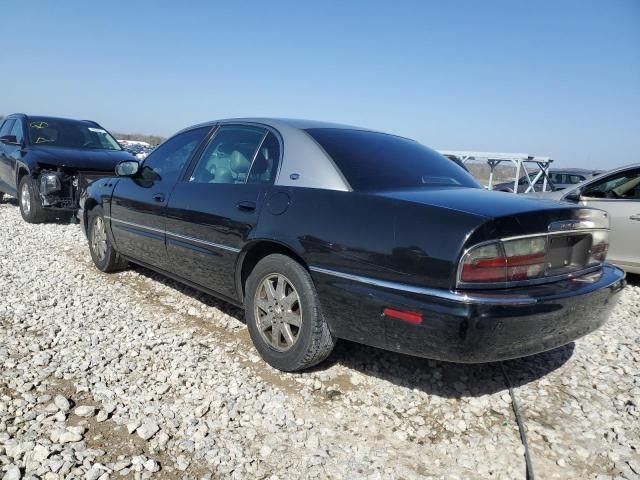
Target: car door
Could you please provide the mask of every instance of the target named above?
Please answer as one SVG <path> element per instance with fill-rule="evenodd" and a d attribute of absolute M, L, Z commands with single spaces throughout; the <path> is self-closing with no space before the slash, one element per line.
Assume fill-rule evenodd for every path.
<path fill-rule="evenodd" d="M 167 249 L 171 262 L 171 270 L 185 279 L 230 298 L 236 298 L 235 277 L 235 266 L 239 253 L 256 227 L 265 193 L 275 176 L 281 150 L 279 140 L 275 133 L 261 126 L 228 124 L 219 127 L 183 179 L 177 184 L 170 197 L 167 216 Z"/>
<path fill-rule="evenodd" d="M 177 134 L 164 143 L 145 159 L 138 174 L 132 177 L 124 177 L 119 179 L 114 188 L 109 212 L 112 232 L 118 251 L 127 257 L 156 268 L 168 269 L 168 261 L 165 242 L 166 205 L 171 192 L 197 148 L 212 127 L 201 127 Z"/>
<path fill-rule="evenodd" d="M 15 180 L 11 175 L 11 154 L 15 146 L 0 141 L 0 191 L 8 193 L 15 194 Z M 13 127 L 16 121 L 14 118 L 7 118 L 2 124 L 0 128 L 0 137 L 12 134 Z"/>
<path fill-rule="evenodd" d="M 631 168 L 598 179 L 583 187 L 581 191 L 580 200 L 582 204 L 607 211 L 610 215 L 611 227 L 608 260 L 623 267 L 640 268 L 640 207 L 640 168 Z"/>

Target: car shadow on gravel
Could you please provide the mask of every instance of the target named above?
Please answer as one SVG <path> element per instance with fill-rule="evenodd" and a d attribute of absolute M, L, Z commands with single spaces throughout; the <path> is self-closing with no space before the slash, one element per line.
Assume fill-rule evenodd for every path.
<path fill-rule="evenodd" d="M 479 396 L 499 392 L 507 389 L 500 362 L 480 364 L 459 364 L 425 359 L 383 350 L 347 341 L 339 341 L 329 358 L 309 371 L 323 371 L 337 364 L 370 376 L 410 389 L 417 389 L 431 395 L 450 398 L 458 398 L 464 396 Z M 517 387 L 539 379 L 565 364 L 573 354 L 575 344 L 571 343 L 550 351 L 528 357 L 502 362 L 513 386 Z M 141 275 L 178 291 L 210 307 L 214 307 L 245 324 L 244 314 L 241 309 L 143 267 L 133 266 L 134 270 Z M 341 388 L 349 388 L 348 382 Z"/>
<path fill-rule="evenodd" d="M 640 286 L 640 275 L 636 274 L 627 273 L 627 281 L 630 285 L 635 286 Z"/>
<path fill-rule="evenodd" d="M 206 293 L 200 291 L 166 276 L 141 266 L 132 264 L 130 269 L 143 276 L 166 286 L 198 301 L 209 307 L 213 307 L 245 324 L 244 314 L 242 309 Z"/>
<path fill-rule="evenodd" d="M 347 341 L 340 341 L 327 361 L 315 368 L 319 370 L 327 368 L 333 364 L 338 363 L 369 376 L 376 377 L 402 387 L 419 390 L 431 395 L 449 398 L 455 398 L 473 396 L 475 397 L 507 390 L 507 387 L 500 362 L 477 364 L 459 364 L 425 359 L 374 348 Z M 540 379 L 563 365 L 568 361 L 574 352 L 575 344 L 571 343 L 550 351 L 527 357 L 502 362 L 513 387 L 521 386 Z"/>

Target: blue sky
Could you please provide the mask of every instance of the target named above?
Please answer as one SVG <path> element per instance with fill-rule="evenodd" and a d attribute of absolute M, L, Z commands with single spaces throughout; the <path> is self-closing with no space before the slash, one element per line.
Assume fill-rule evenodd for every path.
<path fill-rule="evenodd" d="M 2 6 L 4 50 L 0 90 L 0 113 L 24 112 L 94 119 L 111 130 L 166 135 L 196 122 L 235 116 L 274 116 L 318 119 L 365 126 L 411 137 L 435 148 L 522 152 L 553 156 L 558 165 L 606 169 L 640 160 L 640 0 L 434 1 L 271 1 L 180 2 L 174 1 L 44 2 L 9 2 Z"/>

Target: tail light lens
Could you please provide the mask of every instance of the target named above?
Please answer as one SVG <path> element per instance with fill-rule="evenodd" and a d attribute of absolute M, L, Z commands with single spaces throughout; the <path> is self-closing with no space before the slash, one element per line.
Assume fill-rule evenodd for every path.
<path fill-rule="evenodd" d="M 462 264 L 461 281 L 481 283 L 490 282 L 501 282 L 506 281 L 506 260 L 499 243 L 493 243 L 481 246 L 475 248 L 466 254 Z"/>
<path fill-rule="evenodd" d="M 531 238 L 502 242 L 504 248 L 507 264 L 507 281 L 512 281 L 525 280 L 539 277 L 544 273 L 545 267 L 546 249 L 547 241 L 546 237 L 535 237 Z"/>
<path fill-rule="evenodd" d="M 573 248 L 567 248 L 565 243 L 560 247 L 553 247 L 547 235 L 511 240 L 497 241 L 475 247 L 466 253 L 461 262 L 459 282 L 467 284 L 501 283 L 514 282 L 542 278 L 546 275 L 554 275 L 573 272 L 585 267 L 599 264 L 604 261 L 608 247 L 608 231 L 595 230 L 591 234 L 591 242 L 585 242 L 587 246 L 583 247 L 581 242 L 576 242 Z M 552 254 L 548 255 L 550 249 Z"/>
<path fill-rule="evenodd" d="M 609 246 L 608 231 L 597 231 L 592 234 L 592 245 L 590 251 L 589 263 L 592 264 L 602 263 L 606 258 Z"/>

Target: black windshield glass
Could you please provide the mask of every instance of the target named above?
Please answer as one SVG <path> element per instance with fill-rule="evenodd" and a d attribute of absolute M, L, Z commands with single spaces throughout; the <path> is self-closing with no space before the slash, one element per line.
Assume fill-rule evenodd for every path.
<path fill-rule="evenodd" d="M 86 122 L 63 119 L 57 119 L 34 117 L 30 117 L 28 124 L 30 143 L 34 145 L 50 146 L 83 149 L 121 150 L 120 145 L 107 131 L 100 127 Z"/>

